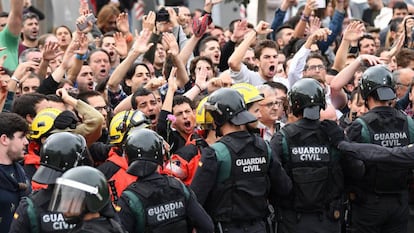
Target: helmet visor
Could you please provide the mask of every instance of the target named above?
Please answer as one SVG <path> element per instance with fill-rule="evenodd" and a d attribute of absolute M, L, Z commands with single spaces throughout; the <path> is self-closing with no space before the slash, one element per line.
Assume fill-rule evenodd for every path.
<path fill-rule="evenodd" d="M 88 193 L 96 195 L 99 199 L 98 187 L 94 187 L 75 181 L 67 179 L 59 178 L 56 180 L 56 184 L 49 207 L 49 210 L 52 211 L 64 213 L 65 217 L 79 216 L 84 209 L 86 197 Z"/>

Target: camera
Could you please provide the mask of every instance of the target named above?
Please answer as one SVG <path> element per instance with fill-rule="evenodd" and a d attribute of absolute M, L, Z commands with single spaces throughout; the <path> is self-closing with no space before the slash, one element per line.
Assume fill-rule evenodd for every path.
<path fill-rule="evenodd" d="M 96 18 L 93 14 L 88 14 L 87 16 L 86 14 L 86 19 L 84 23 L 78 24 L 77 23 L 77 28 L 81 31 L 85 30 L 89 25 L 88 22 L 91 22 L 93 24 L 95 23 L 97 19 Z"/>

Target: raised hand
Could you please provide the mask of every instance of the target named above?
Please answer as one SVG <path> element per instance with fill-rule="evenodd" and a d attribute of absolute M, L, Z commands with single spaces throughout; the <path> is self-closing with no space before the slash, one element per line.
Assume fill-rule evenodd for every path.
<path fill-rule="evenodd" d="M 60 52 L 59 54 L 59 46 L 57 42 L 46 42 L 42 50 L 42 56 L 43 60 L 48 61 L 55 59 L 57 56 L 61 54 Z"/>
<path fill-rule="evenodd" d="M 360 61 L 368 65 L 369 66 L 374 66 L 378 64 L 382 64 L 382 62 L 380 58 L 376 56 L 367 54 L 362 54 L 364 55 L 360 55 L 358 58 Z"/>
<path fill-rule="evenodd" d="M 143 16 L 142 24 L 142 28 L 145 29 L 150 30 L 148 31 L 153 32 L 154 28 L 155 28 L 155 24 L 156 14 L 152 11 L 151 10 L 148 14 Z"/>
<path fill-rule="evenodd" d="M 207 78 L 208 80 L 208 72 L 206 67 L 202 67 L 201 69 L 195 69 L 195 83 L 200 89 L 200 91 L 202 91 L 206 89 L 208 85 Z"/>
<path fill-rule="evenodd" d="M 270 27 L 270 24 L 264 21 L 260 21 L 258 25 L 256 26 L 255 30 L 258 35 L 264 35 L 269 33 L 273 31 Z"/>
<path fill-rule="evenodd" d="M 176 79 L 176 75 L 177 67 L 172 67 L 168 80 L 168 89 L 172 91 L 174 93 L 176 92 L 178 88 Z"/>
<path fill-rule="evenodd" d="M 136 29 L 135 32 L 136 36 L 135 41 L 133 47 L 132 47 L 134 52 L 141 54 L 142 54 L 149 50 L 153 44 L 154 43 L 148 43 L 149 40 L 152 32 L 147 29 L 143 29 L 140 36 L 137 31 Z"/>
<path fill-rule="evenodd" d="M 311 34 L 308 39 L 310 39 L 313 43 L 319 41 L 327 41 L 327 37 L 333 32 L 327 28 L 320 28 Z"/>
<path fill-rule="evenodd" d="M 321 22 L 319 18 L 317 17 L 313 17 L 313 18 L 309 23 L 309 33 L 311 33 L 321 28 Z"/>
<path fill-rule="evenodd" d="M 172 33 L 163 33 L 162 38 L 162 43 L 168 54 L 170 54 L 174 56 L 177 56 L 179 53 L 179 46 L 175 37 Z"/>
<path fill-rule="evenodd" d="M 87 0 L 80 0 L 79 13 L 81 15 L 83 15 L 85 11 L 89 12 L 90 8 L 89 10 L 89 6 Z"/>
<path fill-rule="evenodd" d="M 311 15 L 312 11 L 316 10 L 317 8 L 317 4 L 316 0 L 307 0 L 305 6 L 304 11 L 303 9 L 303 14 L 308 17 Z"/>
<path fill-rule="evenodd" d="M 161 87 L 162 86 L 166 83 L 165 79 L 161 78 L 151 78 L 144 86 L 144 88 L 149 90 L 154 91 Z"/>
<path fill-rule="evenodd" d="M 363 36 L 365 29 L 365 27 L 363 23 L 358 21 L 353 21 L 355 22 L 351 22 L 346 28 L 343 33 L 343 40 L 346 40 L 350 42 L 353 41 L 357 41 Z"/>
<path fill-rule="evenodd" d="M 92 14 L 92 13 L 85 12 L 85 13 L 78 17 L 76 21 L 77 28 L 77 32 L 78 31 L 85 33 L 88 33 L 92 30 L 93 26 L 93 22 L 88 20 L 88 17 L 95 17 Z M 88 25 L 84 28 L 83 29 L 82 25 L 86 24 Z"/>
<path fill-rule="evenodd" d="M 116 52 L 121 56 L 119 57 L 126 57 L 128 52 L 128 48 L 126 38 L 121 32 L 115 32 L 113 36 L 115 41 L 115 45 L 114 48 Z"/>
<path fill-rule="evenodd" d="M 233 42 L 237 42 L 239 40 L 243 38 L 246 33 L 248 28 L 247 27 L 247 20 L 242 20 L 240 21 L 235 23 L 234 28 L 233 35 L 232 33 L 231 39 Z"/>
<path fill-rule="evenodd" d="M 125 34 L 129 32 L 129 26 L 128 17 L 128 13 L 127 13 L 124 12 L 119 14 L 116 20 L 117 29 L 121 32 Z"/>
<path fill-rule="evenodd" d="M 88 50 L 88 45 L 89 41 L 86 35 L 87 34 L 79 33 L 76 38 L 75 40 L 75 44 L 77 47 L 75 46 L 74 49 L 75 47 L 74 53 L 81 54 L 86 54 Z"/>
<path fill-rule="evenodd" d="M 39 64 L 38 62 L 30 61 L 26 61 L 28 62 L 19 63 L 19 64 L 16 69 L 13 75 L 22 82 L 22 79 L 26 74 L 31 73 L 32 70 L 38 70 L 39 68 Z"/>

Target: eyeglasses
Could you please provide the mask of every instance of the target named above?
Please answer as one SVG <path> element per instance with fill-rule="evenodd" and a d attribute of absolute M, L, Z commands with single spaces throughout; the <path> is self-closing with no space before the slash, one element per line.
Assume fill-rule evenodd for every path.
<path fill-rule="evenodd" d="M 410 85 L 410 84 L 396 83 L 397 88 L 399 86 L 409 87 Z"/>
<path fill-rule="evenodd" d="M 260 104 L 260 106 L 266 106 L 264 107 L 270 108 L 274 107 L 276 105 L 279 107 L 283 106 L 283 102 L 284 101 L 278 100 L 270 102 L 264 104 Z"/>
<path fill-rule="evenodd" d="M 327 68 L 323 65 L 310 65 L 312 66 L 307 66 L 307 68 L 305 69 L 309 70 L 314 71 L 318 69 L 319 70 L 324 70 Z"/>

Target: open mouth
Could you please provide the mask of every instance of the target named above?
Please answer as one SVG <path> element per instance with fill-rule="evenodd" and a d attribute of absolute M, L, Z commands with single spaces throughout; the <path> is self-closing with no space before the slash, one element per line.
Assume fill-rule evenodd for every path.
<path fill-rule="evenodd" d="M 106 75 L 106 69 L 101 69 L 100 72 L 101 75 Z"/>
<path fill-rule="evenodd" d="M 148 116 L 148 117 L 151 121 L 156 119 L 156 114 L 152 114 Z"/>
<path fill-rule="evenodd" d="M 274 76 L 276 72 L 276 66 L 275 65 L 271 65 L 270 67 L 269 65 L 269 74 L 270 76 Z"/>
<path fill-rule="evenodd" d="M 111 57 L 115 55 L 116 54 L 112 51 L 110 51 L 109 54 Z"/>
<path fill-rule="evenodd" d="M 88 82 L 87 85 L 88 89 L 93 90 L 94 82 L 92 81 L 90 82 Z"/>
<path fill-rule="evenodd" d="M 191 127 L 191 122 L 189 121 L 185 121 L 184 124 L 185 127 L 187 128 Z"/>

